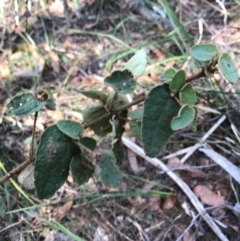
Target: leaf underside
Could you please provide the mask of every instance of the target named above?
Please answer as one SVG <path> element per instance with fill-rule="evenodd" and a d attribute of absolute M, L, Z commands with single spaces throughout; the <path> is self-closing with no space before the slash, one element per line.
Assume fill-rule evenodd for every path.
<path fill-rule="evenodd" d="M 227 80 L 233 83 L 237 83 L 239 78 L 238 73 L 238 71 L 235 66 L 233 62 L 228 54 L 224 53 L 219 58 L 218 63 L 220 71 L 225 78 Z"/>
<path fill-rule="evenodd" d="M 195 108 L 187 105 L 184 105 L 179 111 L 178 116 L 174 117 L 172 120 L 171 124 L 171 128 L 174 130 L 178 130 L 186 127 L 191 125 L 194 121 L 196 117 L 196 112 Z"/>
<path fill-rule="evenodd" d="M 147 64 L 147 52 L 145 48 L 142 48 L 125 64 L 124 69 L 126 69 L 130 71 L 132 73 L 134 77 L 137 77 L 143 74 L 146 68 Z"/>

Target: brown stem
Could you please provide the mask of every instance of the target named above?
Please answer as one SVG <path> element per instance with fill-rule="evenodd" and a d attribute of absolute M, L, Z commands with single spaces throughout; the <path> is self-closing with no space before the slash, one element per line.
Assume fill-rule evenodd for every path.
<path fill-rule="evenodd" d="M 121 106 L 121 107 L 111 111 L 112 113 L 108 113 L 107 113 L 91 122 L 83 125 L 85 129 L 94 124 L 105 118 L 110 117 L 114 113 L 123 111 L 124 110 L 129 108 L 142 102 L 146 99 L 146 96 L 142 96 L 128 104 Z M 8 173 L 0 179 L 0 185 L 1 185 L 12 176 L 20 172 L 27 167 L 30 163 L 34 162 L 35 158 L 35 157 L 32 153 L 32 159 L 31 157 L 25 161 L 15 168 L 13 169 Z M 190 82 L 199 78 L 203 77 L 207 77 L 204 71 L 204 69 L 202 69 L 198 74 L 191 76 L 186 79 L 186 82 Z M 209 72 L 213 73 L 218 70 L 216 67 L 211 67 L 211 65 L 208 69 Z"/>
<path fill-rule="evenodd" d="M 198 73 L 195 75 L 190 76 L 186 79 L 186 83 L 188 83 L 194 80 L 198 79 L 202 77 L 207 77 L 207 76 L 203 68 L 202 69 L 199 73 Z M 208 67 L 208 71 L 211 73 L 213 73 L 218 70 L 217 67 L 210 67 L 212 66 Z"/>
<path fill-rule="evenodd" d="M 34 162 L 35 158 L 35 156 L 33 156 L 33 157 L 26 160 L 22 163 L 17 166 L 17 167 L 13 169 L 0 179 L 0 185 L 1 185 L 7 180 L 14 175 L 17 174 L 27 167 L 30 163 Z"/>
<path fill-rule="evenodd" d="M 34 140 L 35 136 L 36 124 L 37 120 L 38 112 L 35 112 L 34 119 L 33 129 L 32 134 L 32 138 L 30 151 L 29 155 L 30 159 L 33 155 L 34 151 Z"/>

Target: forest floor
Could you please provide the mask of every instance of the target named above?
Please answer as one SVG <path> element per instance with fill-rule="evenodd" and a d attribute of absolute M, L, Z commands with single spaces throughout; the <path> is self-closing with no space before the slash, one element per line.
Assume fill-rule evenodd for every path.
<path fill-rule="evenodd" d="M 27 91 L 35 93 L 50 86 L 57 104 L 56 111 L 40 111 L 36 127 L 37 140 L 44 130 L 61 119 L 69 119 L 82 122 L 82 110 L 94 102 L 81 94 L 79 90 L 103 90 L 108 94 L 111 88 L 104 86 L 104 80 L 113 70 L 121 69 L 138 48 L 146 45 L 149 49 L 149 59 L 145 74 L 137 79 L 138 86 L 133 95 L 129 96 L 130 100 L 142 93 L 146 94 L 154 86 L 162 83 L 163 72 L 169 68 L 184 69 L 188 75 L 199 72 L 187 52 L 192 45 L 191 41 L 186 39 L 178 25 L 172 23 L 169 11 L 169 6 L 183 25 L 187 35 L 191 37 L 194 43 L 215 43 L 220 52 L 228 52 L 234 60 L 236 67 L 240 70 L 240 0 L 225 1 L 189 0 L 174 1 L 150 0 L 134 1 L 122 0 L 78 0 L 56 1 L 35 0 L 27 5 L 21 1 L 9 0 L 0 2 L 0 166 L 0 177 L 4 175 L 5 169 L 9 171 L 28 158 L 34 117 L 13 117 L 4 115 L 6 105 L 14 95 Z M 0 187 L 0 240 L 67 241 L 78 240 L 101 241 L 176 241 L 213 241 L 219 239 L 195 208 L 185 193 L 167 173 L 155 167 L 126 147 L 127 160 L 120 167 L 124 179 L 120 188 L 108 188 L 101 184 L 98 172 L 84 185 L 79 187 L 69 174 L 67 181 L 50 200 L 38 200 L 35 190 L 26 190 L 17 180 L 17 175 Z M 181 159 L 187 152 L 188 148 L 200 143 L 203 136 L 208 133 L 208 138 L 203 142 L 239 167 L 240 144 L 239 139 L 239 85 L 231 86 L 216 73 L 209 82 L 206 78 L 196 81 L 195 85 L 198 95 L 197 107 L 199 111 L 196 133 L 189 128 L 178 131 L 172 136 L 166 149 L 158 157 L 189 186 L 228 239 L 232 241 L 240 240 L 239 185 L 231 176 L 202 152 L 197 149 L 182 163 Z M 98 143 L 97 153 L 100 154 L 111 148 L 111 138 L 94 136 Z M 127 123 L 125 135 L 133 142 L 141 145 L 131 133 Z M 224 114 L 227 118 L 218 125 L 213 134 L 208 132 Z M 167 156 L 183 149 L 182 155 Z M 87 130 L 87 135 L 94 135 L 91 130 Z"/>

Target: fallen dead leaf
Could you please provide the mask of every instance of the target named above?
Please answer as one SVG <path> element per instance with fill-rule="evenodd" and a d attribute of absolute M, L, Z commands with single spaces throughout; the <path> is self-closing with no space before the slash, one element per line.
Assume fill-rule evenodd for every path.
<path fill-rule="evenodd" d="M 207 187 L 203 185 L 196 185 L 194 189 L 194 194 L 195 192 L 196 196 L 200 198 L 203 203 L 212 206 L 216 206 L 221 205 L 225 203 L 225 201 L 224 197 L 218 195 L 214 192 L 212 191 Z"/>
<path fill-rule="evenodd" d="M 169 210 L 169 209 L 173 208 L 177 200 L 176 196 L 175 196 L 171 195 L 173 196 L 168 196 L 165 200 L 163 205 L 163 209 L 165 210 Z"/>
<path fill-rule="evenodd" d="M 30 190 L 35 188 L 34 181 L 34 164 L 32 163 L 30 164 L 23 170 L 21 172 L 18 176 L 18 182 L 25 188 Z"/>
<path fill-rule="evenodd" d="M 61 206 L 54 210 L 56 211 L 56 212 L 54 216 L 55 216 L 56 220 L 61 221 L 66 215 L 70 210 L 71 209 L 73 204 L 73 200 L 71 200 L 67 202 L 62 206 Z"/>
<path fill-rule="evenodd" d="M 149 48 L 155 55 L 157 60 L 160 61 L 164 60 L 165 58 L 165 54 L 155 46 L 154 45 L 150 45 Z"/>
<path fill-rule="evenodd" d="M 175 226 L 174 225 L 174 229 L 173 232 L 176 240 L 181 234 L 182 234 L 187 227 L 184 226 L 180 224 L 181 225 Z M 188 230 L 184 235 L 181 240 L 182 241 L 195 241 L 196 239 L 195 234 L 192 232 L 194 231 Z"/>

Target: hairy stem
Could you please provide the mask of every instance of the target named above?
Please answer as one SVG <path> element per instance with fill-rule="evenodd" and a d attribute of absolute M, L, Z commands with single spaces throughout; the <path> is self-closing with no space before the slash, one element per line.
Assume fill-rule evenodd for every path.
<path fill-rule="evenodd" d="M 202 70 L 198 73 L 195 75 L 190 76 L 186 79 L 186 83 L 188 83 L 194 80 L 198 79 L 202 77 L 207 77 L 207 76 L 205 72 L 203 67 Z M 213 73 L 218 70 L 217 67 L 210 67 L 212 66 L 208 67 L 208 71 L 211 73 Z"/>

